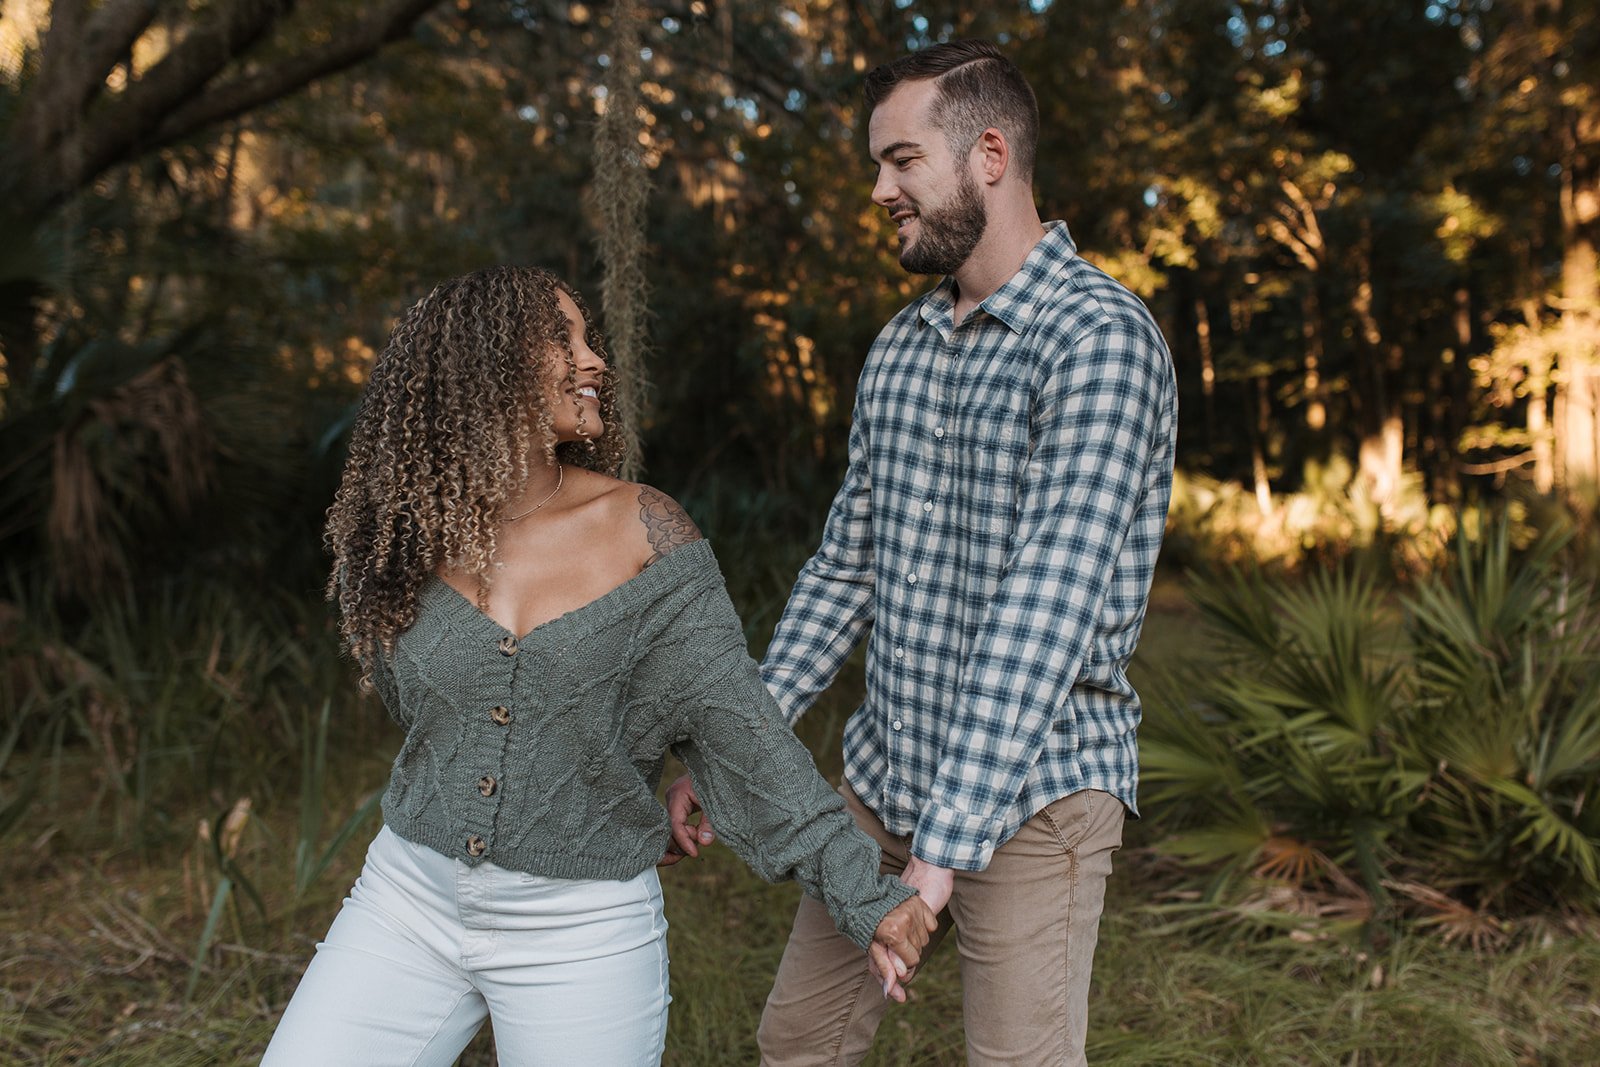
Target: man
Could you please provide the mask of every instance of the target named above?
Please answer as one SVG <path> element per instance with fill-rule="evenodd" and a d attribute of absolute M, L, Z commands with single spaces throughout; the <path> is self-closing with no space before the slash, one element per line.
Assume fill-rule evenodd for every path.
<path fill-rule="evenodd" d="M 870 147 L 878 175 L 872 198 L 898 226 L 902 267 L 944 280 L 892 319 L 873 345 L 860 378 L 845 481 L 832 505 L 821 546 L 801 572 L 763 664 L 764 680 L 792 722 L 810 708 L 870 625 L 866 700 L 845 727 L 845 796 L 859 824 L 881 843 L 884 868 L 900 874 L 942 918 L 929 952 L 953 923 L 959 934 L 969 1064 L 1082 1064 L 1090 970 L 1107 874 L 1136 791 L 1139 702 L 1124 673 L 1139 634 L 1170 495 L 1177 406 L 1169 353 L 1148 311 L 1129 291 L 1079 257 L 1063 223 L 1042 224 L 1031 195 L 1038 108 L 1023 75 L 990 43 L 958 41 L 907 55 L 867 75 Z M 759 1029 L 763 1064 L 854 1064 L 863 1059 L 885 1010 L 885 995 L 818 903 L 803 900 Z M 668 796 L 679 847 L 692 855 L 711 833 L 686 822 L 696 800 L 683 780 Z"/>

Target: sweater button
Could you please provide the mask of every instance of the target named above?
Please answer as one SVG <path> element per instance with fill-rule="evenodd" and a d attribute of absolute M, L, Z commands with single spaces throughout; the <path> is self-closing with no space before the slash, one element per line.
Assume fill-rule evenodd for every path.
<path fill-rule="evenodd" d="M 477 786 L 478 790 L 482 796 L 487 797 L 493 796 L 497 789 L 497 781 L 494 776 L 485 774 L 478 779 Z"/>
<path fill-rule="evenodd" d="M 506 636 L 499 641 L 498 648 L 499 652 L 504 656 L 509 657 L 514 656 L 518 650 L 518 642 L 514 637 Z"/>
<path fill-rule="evenodd" d="M 466 851 L 468 855 L 475 858 L 483 855 L 486 850 L 486 842 L 479 836 L 475 834 L 469 836 L 466 841 Z"/>
<path fill-rule="evenodd" d="M 490 718 L 496 725 L 503 726 L 508 726 L 511 722 L 513 717 L 510 709 L 504 706 L 495 706 L 489 713 Z"/>

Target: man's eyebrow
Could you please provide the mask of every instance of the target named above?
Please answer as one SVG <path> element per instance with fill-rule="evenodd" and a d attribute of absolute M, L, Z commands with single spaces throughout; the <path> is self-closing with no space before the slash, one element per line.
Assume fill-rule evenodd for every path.
<path fill-rule="evenodd" d="M 903 140 L 890 144 L 877 153 L 878 158 L 882 159 L 886 159 L 896 153 L 906 149 L 920 149 L 920 143 Z"/>

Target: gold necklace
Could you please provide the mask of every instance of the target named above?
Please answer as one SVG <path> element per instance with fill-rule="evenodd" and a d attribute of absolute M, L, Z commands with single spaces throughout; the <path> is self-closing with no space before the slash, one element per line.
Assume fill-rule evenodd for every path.
<path fill-rule="evenodd" d="M 562 488 L 564 473 L 564 465 L 558 463 L 558 473 L 556 486 L 548 495 L 526 511 L 500 520 L 501 524 L 508 524 L 525 518 L 544 507 Z"/>

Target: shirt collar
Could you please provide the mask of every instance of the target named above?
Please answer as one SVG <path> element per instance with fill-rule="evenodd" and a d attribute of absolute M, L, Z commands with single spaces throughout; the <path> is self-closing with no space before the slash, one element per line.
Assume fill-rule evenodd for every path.
<path fill-rule="evenodd" d="M 1004 324 L 1014 334 L 1022 333 L 1032 318 L 1034 308 L 1044 293 L 1046 282 L 1055 275 L 1045 264 L 1064 261 L 1076 255 L 1076 246 L 1064 221 L 1053 220 L 1044 223 L 1046 233 L 1034 247 L 1016 274 L 980 304 L 981 308 Z M 922 301 L 919 311 L 922 320 L 946 333 L 954 327 L 953 314 L 955 301 L 953 277 L 946 276 Z"/>
<path fill-rule="evenodd" d="M 1021 334 L 1034 317 L 1034 309 L 1056 276 L 1056 272 L 1051 266 L 1076 256 L 1076 246 L 1064 222 L 1055 220 L 1046 223 L 1046 233 L 1034 247 L 1016 274 L 981 303 L 981 307 L 1003 323 L 1015 334 Z"/>
<path fill-rule="evenodd" d="M 955 299 L 953 278 L 945 275 L 936 286 L 925 295 L 918 306 L 918 313 L 924 324 L 934 327 L 943 336 L 947 337 L 954 324 L 953 317 Z"/>

